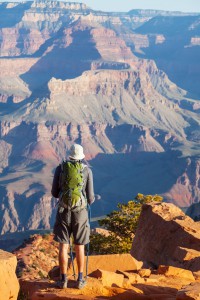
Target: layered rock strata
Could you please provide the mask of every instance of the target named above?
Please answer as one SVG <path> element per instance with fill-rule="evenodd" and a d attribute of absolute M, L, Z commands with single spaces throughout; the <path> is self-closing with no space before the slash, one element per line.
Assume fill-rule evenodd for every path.
<path fill-rule="evenodd" d="M 198 62 L 198 15 L 138 10 L 127 13 L 109 13 L 92 10 L 83 4 L 54 1 L 30 1 L 21 3 L 0 3 L 1 27 L 0 32 L 0 203 L 2 210 L 0 226 L 1 233 L 40 228 L 49 228 L 53 226 L 55 214 L 55 203 L 50 194 L 52 178 L 55 167 L 64 159 L 71 144 L 75 142 L 83 144 L 87 158 L 93 168 L 96 192 L 102 200 L 95 203 L 94 216 L 104 215 L 114 209 L 118 202 L 132 199 L 138 192 L 149 194 L 158 193 L 165 196 L 165 200 L 186 207 L 199 201 L 199 101 L 188 98 L 188 94 L 171 81 L 166 74 L 157 67 L 160 61 L 153 56 L 158 50 L 165 51 L 169 45 L 175 45 L 176 51 L 166 53 L 184 53 L 184 63 L 190 72 L 184 79 L 191 79 L 193 84 L 198 76 Z M 185 41 L 173 35 L 176 24 L 180 24 L 184 31 Z M 167 66 L 176 68 L 176 64 L 170 57 Z M 155 60 L 142 59 L 142 54 Z M 181 40 L 180 47 L 175 44 Z M 158 32 L 155 24 L 159 24 Z M 177 34 L 182 36 L 180 29 Z M 171 21 L 168 27 L 167 19 Z"/>

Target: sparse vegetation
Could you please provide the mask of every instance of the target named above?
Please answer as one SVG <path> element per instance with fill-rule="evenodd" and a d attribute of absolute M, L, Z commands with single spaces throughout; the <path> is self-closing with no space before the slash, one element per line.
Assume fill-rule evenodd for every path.
<path fill-rule="evenodd" d="M 42 238 L 48 240 L 51 234 L 52 233 L 44 233 L 46 234 L 42 235 Z"/>
<path fill-rule="evenodd" d="M 129 252 L 131 248 L 133 239 L 133 235 L 135 234 L 138 224 L 139 218 L 143 204 L 153 202 L 151 201 L 161 202 L 163 198 L 158 195 L 148 195 L 138 194 L 135 199 L 130 201 L 126 204 L 118 203 L 118 210 L 112 212 L 105 218 L 99 221 L 99 225 L 106 229 L 110 231 L 108 236 L 101 234 L 93 234 L 91 237 L 91 249 L 92 253 L 99 254 L 104 254 L 125 253 Z"/>
<path fill-rule="evenodd" d="M 39 277 L 42 279 L 46 278 L 46 277 L 40 269 L 38 272 Z"/>

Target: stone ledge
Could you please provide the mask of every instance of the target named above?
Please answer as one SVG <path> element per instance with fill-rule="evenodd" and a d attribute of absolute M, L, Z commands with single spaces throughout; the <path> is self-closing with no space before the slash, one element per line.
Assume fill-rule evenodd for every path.
<path fill-rule="evenodd" d="M 17 300 L 18 295 L 19 291 L 19 283 L 17 279 L 15 271 L 16 271 L 17 261 L 16 256 L 8 252 L 1 250 L 0 251 L 0 299 L 5 300 L 11 299 L 13 300 Z"/>

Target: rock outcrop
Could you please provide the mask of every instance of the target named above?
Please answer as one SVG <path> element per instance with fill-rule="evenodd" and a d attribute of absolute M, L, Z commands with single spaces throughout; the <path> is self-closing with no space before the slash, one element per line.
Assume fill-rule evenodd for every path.
<path fill-rule="evenodd" d="M 16 254 L 18 261 L 17 272 L 18 276 L 23 278 L 30 279 L 39 279 L 47 276 L 49 272 L 50 279 L 56 279 L 59 277 L 58 258 L 58 244 L 53 239 L 53 234 L 47 234 L 43 236 L 39 235 L 34 235 L 24 243 L 24 245 L 14 252 Z M 129 254 L 111 254 L 109 255 L 100 255 L 96 256 L 92 255 L 89 256 L 88 274 L 92 273 L 98 269 L 106 270 L 110 272 L 115 272 L 119 269 L 122 271 L 135 271 L 141 269 L 142 263 L 137 261 Z M 72 263 L 69 255 L 69 267 L 68 272 L 71 276 L 73 273 Z M 75 270 L 77 274 L 77 268 L 76 259 L 74 256 L 74 260 Z M 86 272 L 86 265 L 84 266 L 84 272 Z"/>
<path fill-rule="evenodd" d="M 130 266 L 128 266 L 128 271 L 122 271 L 127 265 L 119 264 L 116 271 L 110 271 L 113 267 L 117 268 L 117 261 L 121 257 L 125 263 L 129 261 L 128 255 L 109 255 L 105 258 L 104 269 L 99 269 L 98 266 L 103 266 L 101 259 L 104 257 L 94 256 L 89 257 L 89 262 L 90 268 L 95 270 L 87 277 L 87 284 L 85 288 L 80 291 L 75 288 L 76 282 L 70 270 L 68 270 L 68 288 L 63 290 L 56 289 L 55 281 L 59 279 L 59 269 L 55 270 L 55 267 L 49 274 L 52 276 L 48 279 L 41 268 L 44 264 L 39 254 L 40 248 L 43 247 L 42 254 L 48 263 L 51 254 L 46 250 L 50 241 L 52 252 L 51 236 L 43 238 L 35 236 L 34 240 L 31 241 L 34 249 L 38 245 L 38 251 L 32 252 L 32 260 L 34 253 L 37 260 L 37 267 L 33 261 L 34 268 L 31 267 L 30 262 L 24 259 L 24 263 L 29 263 L 22 265 L 21 259 L 19 267 L 23 267 L 23 272 L 20 279 L 21 292 L 31 300 L 38 300 L 42 298 L 46 300 L 54 298 L 63 300 L 74 299 L 86 300 L 109 299 L 127 300 L 138 299 L 152 300 L 155 299 L 187 299 L 189 294 L 192 300 L 198 299 L 200 277 L 198 276 L 198 272 L 193 273 L 187 270 L 169 266 L 160 265 L 158 270 L 148 269 L 130 270 Z M 17 254 L 22 257 L 22 254 L 29 256 L 31 243 L 25 248 L 18 250 Z M 25 269 L 29 270 L 27 273 Z"/>
<path fill-rule="evenodd" d="M 154 203 L 152 204 L 145 204 L 143 207 L 135 237 L 134 238 L 131 253 L 137 260 L 142 260 L 146 265 L 157 267 L 162 264 L 179 267 L 193 271 L 200 271 L 200 224 L 194 222 L 191 218 L 187 216 L 177 207 L 172 204 L 164 203 L 159 204 Z"/>
<path fill-rule="evenodd" d="M 107 299 L 128 300 L 137 299 L 152 300 L 156 299 L 171 300 L 199 300 L 199 294 L 200 272 L 199 257 L 200 253 L 199 238 L 199 224 L 195 222 L 184 214 L 179 208 L 171 204 L 163 203 L 159 204 L 153 202 L 152 204 L 144 205 L 139 224 L 133 244 L 132 253 L 142 261 L 134 260 L 129 254 L 93 255 L 89 256 L 89 261 L 87 283 L 86 287 L 80 291 L 76 289 L 76 277 L 74 278 L 73 270 L 71 260 L 69 254 L 68 283 L 68 287 L 62 291 L 56 288 L 55 281 L 59 279 L 60 274 L 57 260 L 58 254 L 58 245 L 53 240 L 53 235 L 49 234 L 43 236 L 35 235 L 30 239 L 21 247 L 15 251 L 18 261 L 17 273 L 20 278 L 21 291 L 24 295 L 28 295 L 28 300 L 51 299 L 61 299 L 65 300 L 72 299 L 88 300 Z M 76 274 L 76 260 L 74 260 Z"/>
<path fill-rule="evenodd" d="M 48 276 L 48 272 L 56 266 L 58 265 L 58 245 L 53 239 L 53 235 L 47 234 L 43 236 L 39 235 L 34 235 L 29 238 L 19 249 L 14 252 L 17 257 L 18 262 L 17 267 L 17 273 L 18 277 L 23 278 L 27 278 L 28 280 L 36 278 L 44 278 Z"/>
<path fill-rule="evenodd" d="M 185 300 L 189 299 L 194 300 L 198 300 L 200 296 L 200 283 L 198 282 L 194 283 L 191 283 L 191 284 L 184 287 L 180 290 L 178 291 L 177 295 L 176 300 Z"/>
<path fill-rule="evenodd" d="M 19 291 L 19 283 L 15 273 L 17 264 L 17 261 L 16 256 L 10 253 L 0 250 L 0 299 L 4 300 L 8 300 L 12 299 L 13 300 L 17 300 L 18 295 Z"/>

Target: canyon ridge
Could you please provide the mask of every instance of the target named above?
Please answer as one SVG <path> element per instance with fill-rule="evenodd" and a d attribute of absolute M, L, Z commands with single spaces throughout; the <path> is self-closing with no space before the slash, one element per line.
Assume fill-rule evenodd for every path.
<path fill-rule="evenodd" d="M 111 13 L 95 11 L 84 4 L 42 0 L 43 1 L 7 2 L 0 3 L 0 203 L 1 209 L 0 230 L 1 234 L 18 231 L 51 228 L 54 222 L 56 200 L 51 197 L 51 185 L 55 168 L 66 156 L 66 152 L 74 142 L 82 144 L 85 150 L 86 157 L 93 170 L 96 196 L 97 200 L 93 207 L 93 217 L 100 217 L 115 209 L 118 202 L 126 202 L 133 199 L 137 193 L 162 195 L 165 201 L 185 208 L 200 201 L 200 152 L 199 148 L 200 98 L 200 14 L 144 10 L 133 10 L 126 13 Z"/>

